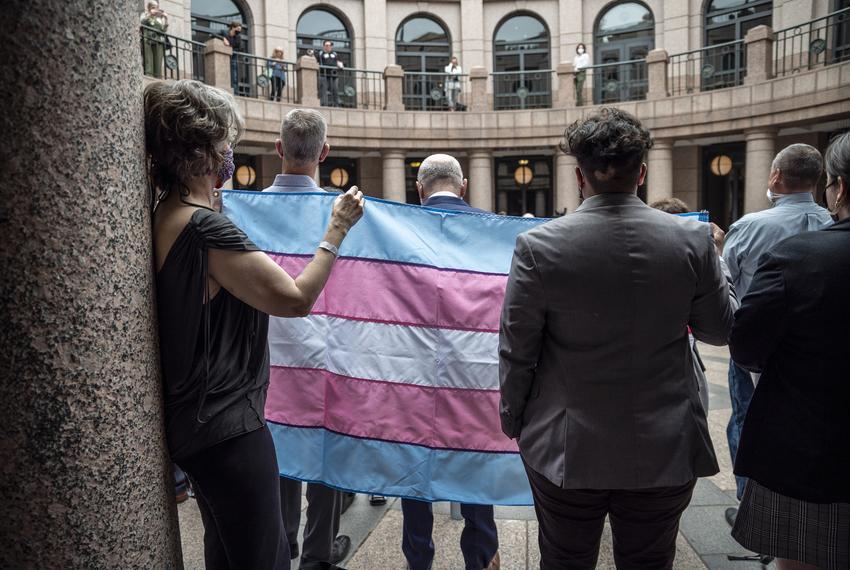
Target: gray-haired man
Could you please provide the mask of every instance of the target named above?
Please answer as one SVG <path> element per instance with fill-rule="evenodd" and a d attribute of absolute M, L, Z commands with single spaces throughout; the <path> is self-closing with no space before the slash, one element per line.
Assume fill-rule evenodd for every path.
<path fill-rule="evenodd" d="M 454 157 L 444 154 L 435 154 L 426 158 L 419 167 L 416 184 L 422 205 L 447 210 L 474 212 L 484 212 L 469 205 L 463 200 L 467 187 L 467 181 L 464 177 L 459 163 Z M 493 506 L 483 505 L 461 504 L 461 513 L 465 520 L 464 528 L 461 534 L 460 545 L 467 570 L 498 570 L 500 563 L 497 528 L 495 523 Z M 402 548 L 410 570 L 425 570 L 431 568 L 436 549 L 432 540 L 433 516 L 431 503 L 412 499 L 402 499 L 403 525 Z"/>
<path fill-rule="evenodd" d="M 738 298 L 742 300 L 748 291 L 761 256 L 780 241 L 802 232 L 818 230 L 832 223 L 829 212 L 815 203 L 814 197 L 823 169 L 823 160 L 819 151 L 810 145 L 802 144 L 793 144 L 780 151 L 773 161 L 767 189 L 767 196 L 773 207 L 769 209 L 748 214 L 732 224 L 726 237 L 723 256 L 729 268 Z M 734 462 L 745 416 L 755 388 L 750 374 L 730 359 L 728 375 L 732 412 L 727 429 L 727 437 L 731 456 Z M 746 479 L 736 475 L 737 495 L 740 501 L 743 494 Z M 733 525 L 738 510 L 730 507 L 725 513 L 727 522 Z"/>
<path fill-rule="evenodd" d="M 316 183 L 313 177 L 319 165 L 328 155 L 330 147 L 326 140 L 327 128 L 324 118 L 316 110 L 294 109 L 287 114 L 282 123 L 280 137 L 275 143 L 275 147 L 283 162 L 282 173 L 276 176 L 273 184 L 263 191 L 286 192 L 324 191 Z M 342 493 L 319 483 L 308 483 L 306 494 L 308 505 L 300 569 L 311 570 L 322 568 L 335 568 L 334 564 L 344 559 L 350 548 L 350 537 L 343 535 L 337 536 L 343 499 Z M 301 498 L 302 482 L 281 476 L 280 481 L 281 504 L 284 525 L 293 559 L 299 554 L 297 539 L 301 513 Z"/>

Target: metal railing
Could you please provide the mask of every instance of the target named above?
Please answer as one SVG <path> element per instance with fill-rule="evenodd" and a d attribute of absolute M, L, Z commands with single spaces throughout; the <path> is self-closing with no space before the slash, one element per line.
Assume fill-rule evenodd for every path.
<path fill-rule="evenodd" d="M 641 100 L 645 99 L 648 87 L 647 63 L 643 59 L 594 65 L 584 68 L 585 74 L 585 81 L 581 94 L 581 103 L 587 102 L 588 90 L 592 90 L 592 99 L 595 104 L 603 104 Z M 579 100 L 579 94 L 577 90 L 577 103 Z"/>
<path fill-rule="evenodd" d="M 406 110 L 421 111 L 467 111 L 469 92 L 469 80 L 468 75 L 449 74 L 444 72 L 411 72 L 405 71 L 403 81 L 403 102 Z"/>
<path fill-rule="evenodd" d="M 491 73 L 493 81 L 494 110 L 508 110 L 546 108 L 552 108 L 552 96 L 553 70 L 533 70 L 531 71 L 503 72 L 495 72 Z"/>
<path fill-rule="evenodd" d="M 668 63 L 668 89 L 671 96 L 707 91 L 741 85 L 746 75 L 746 57 L 745 44 L 743 40 L 719 44 L 670 56 Z"/>
<path fill-rule="evenodd" d="M 250 54 L 236 52 L 232 55 L 236 63 L 236 73 L 237 81 L 234 87 L 234 93 L 242 96 L 292 103 L 296 102 L 296 76 L 295 63 L 261 57 Z"/>
<path fill-rule="evenodd" d="M 160 79 L 194 79 L 200 81 L 205 81 L 204 66 L 204 44 L 181 38 L 163 32 L 154 28 L 142 25 L 140 29 L 140 37 L 144 75 Z"/>
<path fill-rule="evenodd" d="M 318 92 L 321 106 L 364 109 L 373 110 L 382 110 L 385 106 L 385 90 L 383 72 L 371 71 L 349 68 L 340 69 L 324 67 L 320 67 L 318 75 Z"/>
<path fill-rule="evenodd" d="M 808 22 L 778 31 L 774 33 L 774 72 L 777 77 L 806 70 L 819 66 L 825 66 L 850 59 L 850 8 L 846 8 Z"/>

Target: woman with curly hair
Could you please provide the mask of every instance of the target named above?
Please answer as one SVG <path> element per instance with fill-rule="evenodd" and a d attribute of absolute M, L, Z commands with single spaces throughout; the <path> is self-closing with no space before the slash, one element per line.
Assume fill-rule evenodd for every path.
<path fill-rule="evenodd" d="M 274 446 L 263 415 L 269 376 L 267 336 L 269 315 L 295 317 L 307 315 L 327 281 L 335 259 L 334 251 L 363 213 L 363 195 L 355 187 L 335 201 L 327 231 L 311 262 L 294 280 L 260 250 L 237 226 L 213 209 L 213 188 L 220 188 L 233 172 L 233 147 L 242 132 L 243 123 L 229 94 L 196 81 L 184 80 L 171 83 L 154 83 L 145 88 L 144 99 L 146 145 L 151 180 L 157 192 L 153 229 L 161 357 L 164 383 L 166 434 L 172 459 L 187 472 L 194 486 L 205 529 L 206 568 L 289 569 L 290 559 L 280 511 L 278 470 Z"/>

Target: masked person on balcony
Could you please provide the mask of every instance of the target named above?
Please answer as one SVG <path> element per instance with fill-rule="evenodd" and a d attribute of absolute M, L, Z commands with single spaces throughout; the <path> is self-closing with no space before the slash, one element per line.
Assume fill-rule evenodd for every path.
<path fill-rule="evenodd" d="M 579 43 L 576 47 L 576 56 L 574 57 L 573 64 L 575 74 L 574 79 L 576 102 L 577 106 L 583 106 L 583 91 L 586 78 L 586 69 L 590 64 L 590 60 L 584 43 Z"/>
<path fill-rule="evenodd" d="M 152 83 L 144 90 L 145 134 L 149 173 L 158 195 L 153 215 L 153 231 L 158 319 L 165 406 L 165 429 L 171 458 L 188 474 L 195 491 L 205 530 L 204 553 L 207 569 L 289 570 L 290 556 L 281 514 L 278 465 L 274 445 L 263 414 L 269 381 L 268 322 L 270 314 L 282 317 L 306 317 L 324 287 L 336 258 L 334 251 L 363 213 L 363 196 L 355 188 L 335 199 L 327 230 L 313 257 L 298 277 L 292 278 L 262 251 L 229 219 L 213 210 L 213 192 L 234 174 L 232 149 L 244 127 L 231 94 L 192 80 Z"/>
<path fill-rule="evenodd" d="M 140 17 L 141 25 L 147 27 L 141 31 L 144 39 L 144 70 L 146 76 L 162 78 L 162 68 L 167 39 L 163 34 L 168 30 L 168 16 L 164 10 L 160 9 L 157 1 L 151 0 L 146 3 L 146 9 Z"/>
<path fill-rule="evenodd" d="M 225 45 L 232 48 L 233 52 L 231 56 L 231 87 L 235 95 L 239 95 L 238 84 L 238 63 L 237 52 L 240 48 L 240 40 L 239 35 L 242 31 L 242 26 L 240 22 L 233 21 L 229 24 L 227 34 L 222 38 Z"/>
<path fill-rule="evenodd" d="M 445 83 L 445 91 L 448 107 L 450 111 L 454 111 L 458 110 L 458 98 L 461 88 L 460 79 L 459 77 L 463 72 L 456 56 L 452 56 L 449 64 L 443 70 L 447 75 Z"/>
<path fill-rule="evenodd" d="M 319 76 L 321 103 L 324 106 L 340 107 L 339 88 L 339 70 L 345 68 L 337 53 L 333 49 L 333 43 L 330 39 L 323 42 L 323 48 L 321 52 L 314 54 L 320 66 Z"/>

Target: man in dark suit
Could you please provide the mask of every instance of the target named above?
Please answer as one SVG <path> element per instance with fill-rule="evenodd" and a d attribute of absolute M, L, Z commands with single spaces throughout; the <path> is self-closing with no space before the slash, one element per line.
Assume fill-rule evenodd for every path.
<path fill-rule="evenodd" d="M 454 157 L 443 154 L 435 154 L 426 158 L 419 167 L 416 184 L 422 205 L 447 210 L 478 212 L 484 211 L 468 205 L 463 199 L 467 189 L 467 180 L 463 178 L 461 167 Z M 461 513 L 465 520 L 460 542 L 466 568 L 470 570 L 495 570 L 499 569 L 498 539 L 493 506 L 461 504 Z M 432 539 L 433 521 L 432 505 L 428 502 L 402 498 L 403 524 L 403 536 L 402 549 L 411 570 L 429 570 L 434 557 L 434 544 Z"/>
<path fill-rule="evenodd" d="M 576 178 L 584 201 L 575 212 L 518 235 L 503 307 L 500 336 L 501 415 L 503 431 L 518 442 L 532 489 L 539 526 L 541 569 L 595 567 L 605 518 L 609 516 L 614 537 L 614 556 L 618 568 L 671 568 L 680 518 L 690 499 L 697 478 L 719 472 L 698 390 L 686 327 L 697 339 L 715 345 L 724 345 L 732 323 L 729 295 L 708 224 L 680 218 L 648 207 L 635 194 L 646 175 L 645 155 L 652 143 L 649 133 L 634 116 L 610 107 L 568 127 L 562 148 L 577 159 Z"/>

